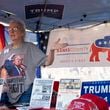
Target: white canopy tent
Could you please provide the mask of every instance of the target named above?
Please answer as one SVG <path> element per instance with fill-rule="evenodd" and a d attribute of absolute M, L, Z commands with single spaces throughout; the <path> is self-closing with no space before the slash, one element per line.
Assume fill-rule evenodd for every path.
<path fill-rule="evenodd" d="M 34 32 L 36 30 L 36 26 L 39 25 L 39 30 L 51 30 L 57 28 L 63 27 L 72 28 L 78 26 L 87 25 L 91 24 L 92 25 L 99 23 L 105 23 L 110 21 L 110 0 L 29 0 L 31 1 L 25 0 L 0 0 L 0 21 L 3 22 L 8 23 L 11 18 L 18 18 L 22 19 L 26 23 L 26 27 L 32 31 Z M 26 19 L 25 12 L 25 6 L 32 5 L 36 5 L 38 4 L 42 4 L 46 5 L 49 4 L 64 5 L 64 11 L 63 9 L 62 19 L 58 19 L 54 18 L 46 17 L 42 15 L 42 16 Z M 59 78 L 66 73 L 62 69 L 60 70 L 59 68 L 59 72 L 57 71 L 58 75 L 54 69 L 54 73 L 51 74 L 51 69 L 49 70 L 48 68 L 49 71 L 44 70 L 44 77 L 51 77 L 56 79 L 57 80 L 61 79 Z M 75 76 L 74 73 L 74 68 L 69 68 L 71 69 L 65 71 L 69 73 L 69 74 L 73 74 L 73 76 Z M 62 71 L 62 75 L 58 76 L 61 70 Z M 65 74 L 68 75 L 63 77 L 71 77 L 71 75 Z M 103 78 L 104 76 L 99 75 L 102 78 L 99 78 L 99 79 Z M 48 73 L 47 76 L 45 76 L 45 73 Z M 37 24 L 38 22 L 39 20 L 39 24 Z M 107 79 L 106 76 L 105 77 L 105 79 Z M 50 75 L 54 74 L 53 75 L 53 76 Z M 85 74 L 87 75 L 86 72 Z M 79 71 L 80 73 L 80 70 Z"/>
<path fill-rule="evenodd" d="M 77 25 L 87 24 L 86 25 L 93 23 L 106 22 L 106 21 L 109 22 L 110 18 L 110 0 L 0 0 L 0 21 L 7 22 L 12 18 L 16 18 L 16 17 L 21 19 L 25 21 L 27 28 L 33 31 L 35 31 L 37 26 L 39 25 L 39 30 L 49 30 L 60 27 L 74 27 Z M 43 4 L 46 6 L 49 4 L 64 5 L 64 7 L 62 15 L 62 19 L 58 19 L 47 17 L 44 16 L 44 12 L 42 12 L 41 16 L 28 19 L 26 19 L 26 17 L 25 6 L 32 5 L 36 5 L 38 4 Z"/>

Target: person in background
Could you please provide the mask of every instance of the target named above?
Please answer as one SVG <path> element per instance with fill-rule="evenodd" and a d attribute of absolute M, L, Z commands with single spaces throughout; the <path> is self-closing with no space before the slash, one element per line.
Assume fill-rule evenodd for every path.
<path fill-rule="evenodd" d="M 2 67 L 1 69 L 1 75 L 3 78 L 7 78 L 7 75 L 9 78 L 9 75 L 7 69 L 4 65 L 5 61 L 11 57 L 11 56 L 16 55 L 22 55 L 22 64 L 24 64 L 26 66 L 25 71 L 24 84 L 22 85 L 24 89 L 21 93 L 16 91 L 14 95 L 14 98 L 10 98 L 11 93 L 8 90 L 5 94 L 4 96 L 4 92 L 1 99 L 1 103 L 2 102 L 6 104 L 9 103 L 14 104 L 25 103 L 29 103 L 31 93 L 32 89 L 32 84 L 34 80 L 35 76 L 35 70 L 37 66 L 39 66 L 43 65 L 48 66 L 52 64 L 54 60 L 54 55 L 55 49 L 62 48 L 63 48 L 69 45 L 66 43 L 60 43 L 60 39 L 59 39 L 56 41 L 55 42 L 51 48 L 49 54 L 47 56 L 35 45 L 33 43 L 27 42 L 24 40 L 25 36 L 25 26 L 24 22 L 18 19 L 14 19 L 9 22 L 9 27 L 8 29 L 9 33 L 12 43 L 4 48 L 4 49 L 0 55 L 0 66 Z M 3 74 L 2 72 L 3 70 L 4 72 Z M 8 99 L 7 97 L 8 95 Z"/>

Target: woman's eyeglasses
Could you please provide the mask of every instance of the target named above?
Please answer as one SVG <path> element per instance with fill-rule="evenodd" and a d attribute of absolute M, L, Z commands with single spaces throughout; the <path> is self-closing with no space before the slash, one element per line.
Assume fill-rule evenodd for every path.
<path fill-rule="evenodd" d="M 18 28 L 16 27 L 14 28 L 9 28 L 8 31 L 11 32 L 17 32 L 18 30 Z"/>

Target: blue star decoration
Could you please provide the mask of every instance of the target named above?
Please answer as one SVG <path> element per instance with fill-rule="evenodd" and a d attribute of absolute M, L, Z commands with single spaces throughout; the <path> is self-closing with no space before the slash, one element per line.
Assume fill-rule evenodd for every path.
<path fill-rule="evenodd" d="M 101 47 L 110 48 L 110 36 L 105 36 L 104 39 L 97 39 L 95 42 L 96 46 Z"/>
<path fill-rule="evenodd" d="M 49 32 L 43 32 L 39 33 L 38 37 L 37 41 L 38 39 L 38 44 L 40 49 L 45 53 L 46 53 L 47 49 L 49 36 Z"/>
<path fill-rule="evenodd" d="M 42 33 L 37 33 L 37 35 L 38 47 L 46 54 L 48 44 L 49 36 L 49 32 L 40 32 Z M 42 77 L 41 74 L 41 67 L 40 66 L 36 68 L 36 76 L 37 78 L 41 78 Z"/>

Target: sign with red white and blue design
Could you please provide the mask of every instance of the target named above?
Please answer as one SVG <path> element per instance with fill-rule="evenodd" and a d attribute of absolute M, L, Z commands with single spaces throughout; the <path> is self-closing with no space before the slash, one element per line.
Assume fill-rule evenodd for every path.
<path fill-rule="evenodd" d="M 110 81 L 91 81 L 89 82 L 82 82 L 81 93 L 81 95 L 89 93 L 94 94 L 103 98 L 110 104 Z"/>

